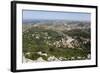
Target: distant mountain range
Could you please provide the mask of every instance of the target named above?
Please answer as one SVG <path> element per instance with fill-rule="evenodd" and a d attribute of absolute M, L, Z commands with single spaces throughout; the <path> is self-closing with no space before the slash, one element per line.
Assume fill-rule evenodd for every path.
<path fill-rule="evenodd" d="M 31 24 L 44 23 L 50 23 L 48 24 L 52 23 L 56 24 L 54 23 L 58 23 L 61 24 L 59 23 L 70 24 L 74 24 L 72 23 L 77 24 L 82 23 L 86 24 L 90 24 L 90 22 L 88 21 L 79 21 L 67 20 L 43 20 L 41 19 L 35 20 L 29 19 L 31 20 L 23 20 L 23 24 Z"/>

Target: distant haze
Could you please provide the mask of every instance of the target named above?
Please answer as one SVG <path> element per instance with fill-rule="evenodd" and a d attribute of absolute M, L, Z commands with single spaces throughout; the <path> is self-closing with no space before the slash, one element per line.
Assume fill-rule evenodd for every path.
<path fill-rule="evenodd" d="M 23 21 L 28 20 L 66 20 L 79 21 L 86 21 L 90 22 L 91 20 L 91 14 L 90 13 L 86 13 L 72 12 L 64 12 L 50 11 L 39 11 L 35 10 L 37 11 L 33 10 L 23 10 Z"/>

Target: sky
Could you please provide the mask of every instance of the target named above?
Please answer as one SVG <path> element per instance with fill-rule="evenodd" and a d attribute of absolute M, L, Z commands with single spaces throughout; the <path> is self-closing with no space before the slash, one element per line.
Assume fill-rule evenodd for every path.
<path fill-rule="evenodd" d="M 80 21 L 90 21 L 91 19 L 91 14 L 90 13 L 86 13 L 72 12 L 63 12 L 49 11 L 42 11 L 28 10 L 23 10 L 23 20 L 41 20 L 39 19 L 43 20 L 41 19 L 46 20 L 67 20 Z"/>

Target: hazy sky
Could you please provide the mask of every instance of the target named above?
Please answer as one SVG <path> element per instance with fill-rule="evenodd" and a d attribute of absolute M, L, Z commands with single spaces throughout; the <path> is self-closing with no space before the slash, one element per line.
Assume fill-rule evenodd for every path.
<path fill-rule="evenodd" d="M 91 14 L 89 13 L 84 13 L 70 12 L 61 12 L 47 11 L 41 11 L 27 10 L 23 10 L 23 20 L 27 20 L 32 19 L 32 20 L 41 19 L 52 20 L 57 19 L 61 20 L 59 19 L 64 20 L 71 20 L 84 21 L 90 21 L 91 17 Z"/>

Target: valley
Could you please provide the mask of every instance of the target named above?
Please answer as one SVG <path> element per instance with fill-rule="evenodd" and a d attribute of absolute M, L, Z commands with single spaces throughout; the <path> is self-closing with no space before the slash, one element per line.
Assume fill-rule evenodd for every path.
<path fill-rule="evenodd" d="M 23 62 L 45 62 L 58 61 L 81 60 L 86 60 L 91 59 L 91 33 L 90 22 L 73 21 L 57 20 L 49 20 L 47 21 L 40 21 L 36 22 L 26 23 L 23 24 L 22 32 L 23 34 L 22 38 L 23 47 L 22 45 L 23 50 L 23 54 L 24 60 Z"/>

